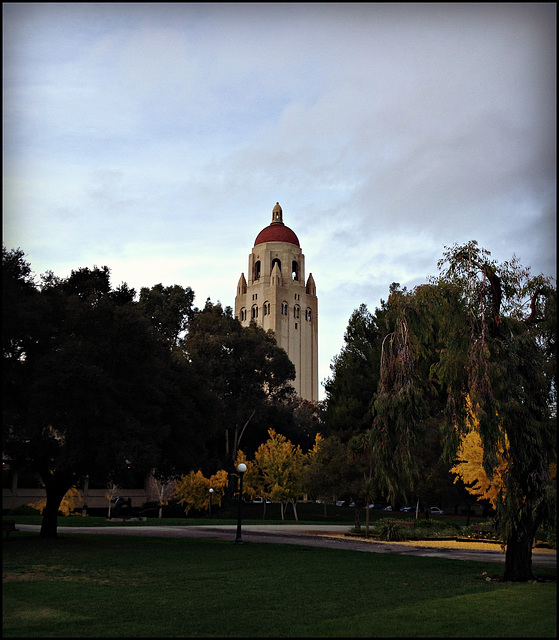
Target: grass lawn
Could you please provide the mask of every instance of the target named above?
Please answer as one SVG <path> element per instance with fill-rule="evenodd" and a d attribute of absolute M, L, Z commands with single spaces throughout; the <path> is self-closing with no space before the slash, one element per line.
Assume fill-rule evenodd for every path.
<path fill-rule="evenodd" d="M 167 538 L 144 538 L 65 534 L 54 540 L 41 540 L 37 535 L 20 532 L 4 540 L 3 633 L 5 637 L 447 637 L 556 637 L 556 582 L 515 584 L 485 581 L 484 572 L 496 577 L 503 571 L 500 565 L 430 558 L 324 549 L 291 545 L 248 543 L 236 545 L 232 542 Z M 555 577 L 555 570 L 537 569 L 540 576 Z"/>

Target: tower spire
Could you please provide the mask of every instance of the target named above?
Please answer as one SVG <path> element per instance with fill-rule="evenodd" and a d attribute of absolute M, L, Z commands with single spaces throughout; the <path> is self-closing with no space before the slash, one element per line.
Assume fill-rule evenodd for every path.
<path fill-rule="evenodd" d="M 283 224 L 283 216 L 282 209 L 278 202 L 277 202 L 273 209 L 272 214 L 272 223 L 270 224 Z"/>

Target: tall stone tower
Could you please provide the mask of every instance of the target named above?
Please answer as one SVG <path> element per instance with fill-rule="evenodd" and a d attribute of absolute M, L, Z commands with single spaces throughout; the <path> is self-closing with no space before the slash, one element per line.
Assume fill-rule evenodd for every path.
<path fill-rule="evenodd" d="M 248 263 L 248 280 L 242 272 L 238 283 L 235 301 L 235 315 L 245 327 L 253 320 L 265 330 L 273 329 L 278 345 L 285 350 L 296 368 L 296 378 L 294 385 L 297 395 L 309 401 L 318 402 L 318 302 L 315 283 L 311 273 L 305 282 L 305 260 L 296 234 L 283 223 L 283 212 L 278 202 L 272 210 L 272 222 L 257 235 Z"/>

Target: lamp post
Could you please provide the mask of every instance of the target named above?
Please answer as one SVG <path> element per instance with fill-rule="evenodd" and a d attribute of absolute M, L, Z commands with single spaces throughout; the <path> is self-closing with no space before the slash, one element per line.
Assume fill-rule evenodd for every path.
<path fill-rule="evenodd" d="M 247 468 L 244 463 L 241 463 L 236 467 L 240 477 L 239 491 L 238 504 L 238 509 L 237 532 L 235 542 L 235 544 L 242 544 L 241 531 L 241 507 L 242 503 L 243 483 L 243 477 L 245 472 Z"/>
<path fill-rule="evenodd" d="M 211 512 L 212 500 L 213 492 L 214 492 L 213 488 L 210 488 L 209 491 L 210 496 L 209 499 L 209 517 L 211 517 Z"/>

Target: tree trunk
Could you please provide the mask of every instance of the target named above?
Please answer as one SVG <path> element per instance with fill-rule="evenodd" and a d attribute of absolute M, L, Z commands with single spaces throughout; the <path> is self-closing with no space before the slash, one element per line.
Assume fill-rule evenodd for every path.
<path fill-rule="evenodd" d="M 46 494 L 47 498 L 46 505 L 43 511 L 43 518 L 40 533 L 41 538 L 57 538 L 57 521 L 58 511 L 62 500 L 65 494 L 70 487 L 66 489 L 61 489 L 52 483 L 48 483 L 52 485 L 50 487 L 46 484 Z"/>
<path fill-rule="evenodd" d="M 298 521 L 298 515 L 296 505 L 297 501 L 296 500 L 292 500 L 293 511 L 294 513 L 295 521 Z"/>
<path fill-rule="evenodd" d="M 522 582 L 535 579 L 532 570 L 532 549 L 534 540 L 534 536 L 529 534 L 519 535 L 517 531 L 513 532 L 507 541 L 505 563 L 505 571 L 503 577 L 504 581 Z"/>

